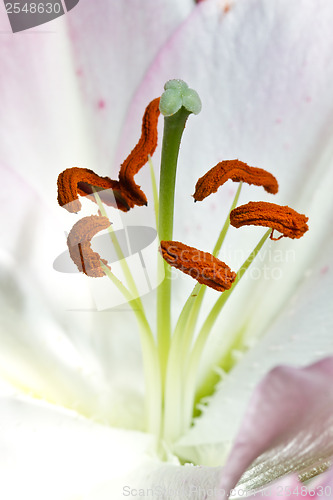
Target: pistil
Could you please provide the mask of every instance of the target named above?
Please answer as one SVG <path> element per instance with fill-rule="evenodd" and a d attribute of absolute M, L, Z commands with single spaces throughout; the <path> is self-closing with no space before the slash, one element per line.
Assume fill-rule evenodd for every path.
<path fill-rule="evenodd" d="M 179 80 L 173 80 L 165 84 L 165 93 L 161 96 L 160 109 L 164 117 L 164 130 L 161 161 L 160 176 L 159 207 L 159 218 L 158 233 L 160 240 L 172 240 L 173 230 L 175 186 L 178 157 L 181 140 L 187 119 L 192 112 L 198 114 L 201 109 L 200 99 L 196 92 L 188 88 L 187 84 Z M 157 334 L 162 380 L 163 386 L 164 383 L 171 338 L 171 273 L 170 268 L 165 261 L 163 265 L 165 278 L 157 290 Z"/>

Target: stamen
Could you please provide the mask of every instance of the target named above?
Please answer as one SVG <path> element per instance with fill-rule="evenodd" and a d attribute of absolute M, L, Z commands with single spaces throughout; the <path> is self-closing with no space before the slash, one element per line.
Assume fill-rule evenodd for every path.
<path fill-rule="evenodd" d="M 147 199 L 145 195 L 138 185 L 134 181 L 134 177 L 143 166 L 147 163 L 149 155 L 152 156 L 157 146 L 158 135 L 157 130 L 158 119 L 160 114 L 159 107 L 160 98 L 156 98 L 148 105 L 144 114 L 142 124 L 142 132 L 139 141 L 126 160 L 122 163 L 119 175 L 119 179 L 121 186 L 125 189 L 130 208 L 136 205 L 140 206 L 147 205 Z"/>
<path fill-rule="evenodd" d="M 160 250 L 163 258 L 172 266 L 189 275 L 200 283 L 208 286 L 222 292 L 231 288 L 232 284 L 236 278 L 236 274 L 223 262 L 218 259 L 208 252 L 204 252 L 176 241 L 161 241 Z"/>
<path fill-rule="evenodd" d="M 157 452 L 163 460 L 167 459 L 174 443 L 188 430 L 199 407 L 197 403 L 213 393 L 221 376 L 216 377 L 216 363 L 227 373 L 234 365 L 232 356 L 235 351 L 244 352 L 249 348 L 248 339 L 243 330 L 236 330 L 221 358 L 207 371 L 207 376 L 202 379 L 200 370 L 204 349 L 216 320 L 235 289 L 268 238 L 279 239 L 283 237 L 300 238 L 308 229 L 306 216 L 298 213 L 292 209 L 264 202 L 252 202 L 237 208 L 242 182 L 263 187 L 269 193 L 275 194 L 278 190 L 278 183 L 274 176 L 263 169 L 251 167 L 237 159 L 222 161 L 198 180 L 193 197 L 198 202 L 215 192 L 229 179 L 240 184 L 212 255 L 173 240 L 174 201 L 177 164 L 182 135 L 190 113 L 198 114 L 201 109 L 201 102 L 197 93 L 181 80 L 170 80 L 165 85 L 161 98 L 154 99 L 147 107 L 143 117 L 141 137 L 138 143 L 121 166 L 118 180 L 102 177 L 85 168 L 67 169 L 58 176 L 58 202 L 70 212 L 78 212 L 81 208 L 80 196 L 87 196 L 98 205 L 98 215 L 83 218 L 73 226 L 67 239 L 70 256 L 80 271 L 91 277 L 108 277 L 129 303 L 137 319 L 140 331 L 145 379 L 146 404 L 146 421 L 145 430 L 156 436 Z M 157 288 L 156 315 L 156 338 L 147 319 L 135 280 L 107 216 L 105 204 L 127 211 L 134 206 L 147 204 L 146 196 L 133 178 L 150 159 L 157 147 L 157 126 L 160 112 L 164 117 L 164 131 L 161 160 L 159 197 L 157 191 L 152 164 L 151 170 L 158 235 L 161 241 L 160 248 L 164 261 L 158 260 L 165 272 L 165 278 Z M 217 257 L 230 224 L 236 227 L 247 225 L 269 226 L 269 228 L 236 273 Z M 171 266 L 196 279 L 197 283 L 186 302 L 173 331 L 171 309 Z M 92 238 L 101 230 L 109 231 L 126 283 L 122 283 L 112 272 L 106 261 L 91 249 Z M 198 332 L 196 327 L 207 286 L 221 292 Z M 279 238 L 273 238 L 274 229 L 282 233 Z"/>
<path fill-rule="evenodd" d="M 272 203 L 264 202 L 249 202 L 248 204 L 240 206 L 233 210 L 230 214 L 230 224 L 237 228 L 247 225 L 251 225 L 262 226 L 272 228 L 271 239 L 273 239 L 273 231 L 277 230 L 282 233 L 282 236 L 288 237 L 293 239 L 302 237 L 308 229 L 308 225 L 306 223 L 309 219 L 304 215 L 299 213 L 287 206 L 280 206 Z"/>
<path fill-rule="evenodd" d="M 101 194 L 102 201 L 107 205 L 117 208 L 125 212 L 136 205 L 140 206 L 147 205 L 147 198 L 140 188 L 134 181 L 134 175 L 147 163 L 149 155 L 152 156 L 157 146 L 157 125 L 160 112 L 159 107 L 160 97 L 152 101 L 147 107 L 143 118 L 142 127 L 142 133 L 139 141 L 128 157 L 123 163 L 119 173 L 119 181 L 113 180 L 108 177 L 102 177 L 98 175 L 91 170 L 83 168 L 73 168 L 67 169 L 58 176 L 58 201 L 60 206 L 64 206 L 69 212 L 78 212 L 81 208 L 81 203 L 78 198 L 78 195 L 87 196 L 95 203 L 94 191 L 108 190 L 112 190 L 113 196 L 107 196 L 108 193 Z"/>
<path fill-rule="evenodd" d="M 95 198 L 93 195 L 94 190 L 113 190 L 114 197 L 106 198 L 106 196 L 103 197 L 103 202 L 110 206 L 114 206 L 123 211 L 128 211 L 129 207 L 127 198 L 119 182 L 106 177 L 102 177 L 98 175 L 91 170 L 84 168 L 73 167 L 66 170 L 59 174 L 58 179 L 58 203 L 72 213 L 76 213 L 80 211 L 82 205 L 78 198 L 78 193 L 82 196 L 88 196 L 92 201 L 96 202 Z"/>
<path fill-rule="evenodd" d="M 91 249 L 91 240 L 98 232 L 108 228 L 110 226 L 110 222 L 107 217 L 93 216 L 89 216 L 81 219 L 74 225 L 69 234 L 67 240 L 70 256 L 80 271 L 91 277 L 103 277 L 106 273 L 102 270 L 100 261 L 107 266 L 107 261 L 100 258 L 99 254 Z"/>
<path fill-rule="evenodd" d="M 235 182 L 245 182 L 250 185 L 263 186 L 266 191 L 272 194 L 276 194 L 278 191 L 278 183 L 275 177 L 264 169 L 249 166 L 245 163 L 236 159 L 234 160 L 226 160 L 219 163 L 199 179 L 195 187 L 195 192 L 193 196 L 195 201 L 201 201 L 211 194 L 217 191 L 220 186 L 230 179 Z"/>

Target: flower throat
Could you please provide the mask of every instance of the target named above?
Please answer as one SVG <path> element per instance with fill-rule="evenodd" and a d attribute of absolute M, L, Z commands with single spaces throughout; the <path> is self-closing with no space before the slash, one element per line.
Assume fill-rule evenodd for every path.
<path fill-rule="evenodd" d="M 244 205 L 237 206 L 243 183 L 262 187 L 273 196 L 278 192 L 278 182 L 272 174 L 260 168 L 252 167 L 237 159 L 221 161 L 198 180 L 193 197 L 195 202 L 199 202 L 210 196 L 229 180 L 239 183 L 237 191 L 212 253 L 205 252 L 173 239 L 174 202 L 177 164 L 181 140 L 189 114 L 200 114 L 201 102 L 197 93 L 181 80 L 172 80 L 165 83 L 163 96 L 150 101 L 143 116 L 141 138 L 120 168 L 118 180 L 102 177 L 89 169 L 76 167 L 64 170 L 58 177 L 58 203 L 70 213 L 78 213 L 81 209 L 80 195 L 96 203 L 98 209 L 97 214 L 82 218 L 73 225 L 67 239 L 70 256 L 80 271 L 90 277 L 108 278 L 123 295 L 135 314 L 139 328 L 145 379 L 145 419 L 144 430 L 155 435 L 159 454 L 164 459 L 174 443 L 191 425 L 201 399 L 212 394 L 219 379 L 216 368 L 228 371 L 233 365 L 225 355 L 204 379 L 200 379 L 199 370 L 203 352 L 213 327 L 224 306 L 268 238 L 275 240 L 285 237 L 294 239 L 302 237 L 308 229 L 307 217 L 288 207 L 266 202 L 250 202 Z M 135 282 L 113 229 L 104 205 L 123 212 L 148 204 L 146 195 L 136 183 L 134 177 L 146 163 L 150 163 L 154 197 L 154 204 L 160 248 L 159 266 L 163 266 L 164 279 L 157 289 L 157 324 L 155 329 L 150 325 Z M 262 226 L 268 229 L 248 257 L 236 272 L 217 258 L 231 224 L 235 229 L 248 225 Z M 174 328 L 171 319 L 172 289 L 171 270 L 172 266 L 198 281 L 186 300 Z M 108 231 L 120 262 L 126 282 L 121 282 L 112 271 L 107 261 L 91 249 L 91 242 L 94 236 L 102 230 Z M 157 126 L 160 113 L 164 116 L 164 128 L 161 159 L 159 194 L 157 188 L 151 160 L 157 146 Z M 207 286 L 216 291 L 216 301 L 198 330 L 197 325 Z M 281 233 L 277 239 L 273 237 L 274 230 Z M 238 349 L 246 349 L 245 344 L 240 345 L 237 339 Z"/>

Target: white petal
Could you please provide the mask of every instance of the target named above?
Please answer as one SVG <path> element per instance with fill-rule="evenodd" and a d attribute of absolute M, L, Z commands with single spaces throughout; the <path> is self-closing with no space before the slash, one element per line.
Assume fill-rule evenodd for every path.
<path fill-rule="evenodd" d="M 118 321 L 113 321 L 113 315 L 108 313 L 59 311 L 41 294 L 41 290 L 33 286 L 33 277 L 22 272 L 19 277 L 15 276 L 15 271 L 11 268 L 1 272 L 1 293 L 2 301 L 1 330 L 1 374 L 14 385 L 27 392 L 63 406 L 75 409 L 79 412 L 100 421 L 123 427 L 143 428 L 143 384 L 140 349 L 135 325 L 128 331 L 128 327 L 132 320 L 129 312 L 116 316 Z"/>
<path fill-rule="evenodd" d="M 210 498 L 213 500 L 219 500 L 221 490 L 219 487 L 221 476 L 221 467 L 196 467 L 188 465 L 184 466 L 168 464 L 164 465 L 153 459 L 145 459 L 139 468 L 127 477 L 119 490 L 120 494 L 114 499 L 119 500 L 124 498 L 143 497 L 165 500 L 203 500 Z M 113 483 L 109 481 L 99 488 L 91 491 L 83 500 L 109 500 L 113 487 Z"/>
<path fill-rule="evenodd" d="M 45 207 L 42 201 L 16 173 L 2 169 L 2 189 L 0 194 L 3 218 L 3 231 L 1 237 L 0 272 L 1 276 L 0 292 L 1 300 L 0 335 L 1 343 L 0 358 L 1 374 L 21 389 L 56 403 L 79 411 L 85 415 L 119 426 L 138 428 L 143 426 L 143 383 L 140 344 L 135 321 L 130 310 L 108 312 L 96 310 L 89 285 L 89 278 L 83 275 L 57 272 L 53 266 L 54 261 L 66 248 L 66 240 L 61 220 Z M 11 190 L 13 184 L 16 190 Z"/>
<path fill-rule="evenodd" d="M 9 500 L 18 500 L 26 497 L 38 500 L 77 500 L 85 497 L 86 492 L 108 480 L 113 481 L 113 486 L 109 491 L 109 498 L 118 498 L 119 486 L 122 477 L 140 465 L 144 453 L 150 450 L 152 443 L 151 436 L 133 432 L 118 430 L 102 426 L 79 417 L 74 412 L 64 411 L 42 402 L 36 402 L 26 399 L 9 397 L 0 399 L 0 425 L 1 429 L 0 440 L 0 461 L 1 473 L 0 496 Z"/>

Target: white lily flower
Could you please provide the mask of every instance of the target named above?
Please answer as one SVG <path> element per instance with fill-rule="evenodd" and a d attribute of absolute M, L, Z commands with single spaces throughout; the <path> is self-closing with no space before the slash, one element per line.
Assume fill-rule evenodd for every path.
<path fill-rule="evenodd" d="M 1 17 L 0 90 L 2 97 L 2 133 L 0 139 L 3 225 L 1 245 L 0 414 L 0 494 L 7 500 L 17 500 L 30 495 L 36 500 L 118 499 L 136 496 L 169 499 L 224 498 L 237 483 L 242 491 L 272 486 L 271 497 L 289 496 L 287 488 L 300 488 L 295 473 L 305 479 L 328 469 L 332 455 L 333 359 L 326 356 L 333 355 L 332 268 L 332 231 L 333 143 L 331 139 L 333 66 L 331 62 L 333 7 L 327 0 L 236 1 L 231 4 L 210 0 L 194 5 L 189 1 L 146 0 L 145 4 L 110 2 L 99 9 L 82 0 L 66 19 L 52 22 L 52 33 L 42 26 L 29 34 L 4 34 L 9 25 L 6 17 Z M 137 328 L 129 310 L 94 312 L 86 276 L 59 273 L 52 268 L 55 258 L 65 250 L 64 211 L 56 205 L 56 180 L 60 171 L 77 165 L 114 178 L 120 165 L 137 140 L 142 113 L 149 101 L 160 95 L 165 81 L 173 78 L 182 78 L 198 91 L 203 104 L 203 112 L 188 123 L 182 143 L 177 177 L 175 237 L 209 251 L 232 202 L 225 186 L 213 197 L 194 205 L 191 196 L 197 179 L 221 159 L 237 158 L 272 172 L 280 181 L 279 204 L 289 204 L 309 217 L 310 231 L 300 241 L 272 243 L 264 251 L 262 265 L 270 276 L 253 276 L 237 288 L 208 340 L 200 368 L 200 380 L 204 380 L 227 354 L 231 370 L 224 375 L 197 420 L 172 442 L 164 464 L 154 453 L 154 436 L 144 432 L 144 395 L 142 362 Z M 235 270 L 261 238 L 262 228 L 230 230 L 223 259 Z M 190 278 L 177 279 L 173 307 L 175 318 L 192 286 Z M 330 469 L 314 485 L 316 497 L 332 498 L 333 478 Z M 245 203 L 250 199 L 271 200 L 260 188 L 244 187 L 239 201 Z M 149 173 L 144 168 L 137 178 L 148 193 Z M 215 292 L 207 293 L 207 307 L 215 301 Z M 145 298 L 146 306 L 154 302 L 153 292 Z M 275 484 L 271 482 L 286 474 L 294 474 Z M 152 160 L 158 165 L 159 149 Z"/>

